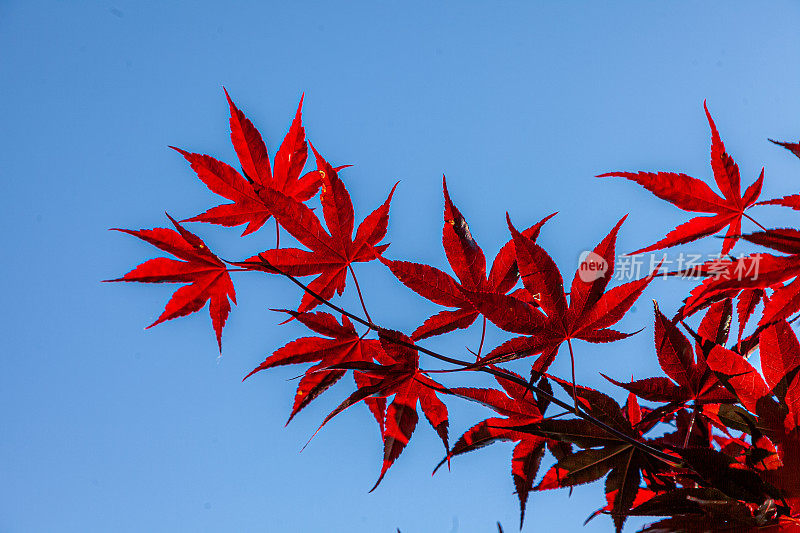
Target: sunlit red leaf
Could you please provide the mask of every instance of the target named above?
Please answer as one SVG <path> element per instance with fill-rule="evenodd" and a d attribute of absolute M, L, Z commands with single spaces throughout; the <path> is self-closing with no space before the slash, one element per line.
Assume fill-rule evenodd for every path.
<path fill-rule="evenodd" d="M 289 421 L 313 400 L 344 376 L 345 370 L 340 368 L 328 369 L 330 367 L 352 362 L 372 362 L 382 349 L 378 341 L 361 338 L 348 318 L 344 315 L 340 325 L 332 315 L 323 312 L 311 313 L 300 313 L 292 311 L 285 311 L 309 328 L 325 337 L 305 337 L 292 341 L 276 351 L 244 378 L 245 379 L 260 371 L 279 366 L 309 363 L 315 363 L 304 374 L 298 385 Z M 356 378 L 357 386 L 360 381 Z"/>
<path fill-rule="evenodd" d="M 225 93 L 230 109 L 231 140 L 238 157 L 244 176 L 230 166 L 207 155 L 192 153 L 172 147 L 186 159 L 203 183 L 213 192 L 233 202 L 212 208 L 201 214 L 186 220 L 211 223 L 230 227 L 247 224 L 243 235 L 257 231 L 272 215 L 265 190 L 274 189 L 300 202 L 306 201 L 315 195 L 322 182 L 320 174 L 316 171 L 300 176 L 307 159 L 307 145 L 301 121 L 302 97 L 291 126 L 276 156 L 274 174 L 271 169 L 267 148 L 259 132 L 241 110 L 237 108 L 226 89 Z"/>
<path fill-rule="evenodd" d="M 412 338 L 418 340 L 469 327 L 479 315 L 479 311 L 467 294 L 478 293 L 502 297 L 518 283 L 519 275 L 513 243 L 506 244 L 498 253 L 487 278 L 485 256 L 474 238 L 464 217 L 451 200 L 445 177 L 443 179 L 444 204 L 443 246 L 450 265 L 458 280 L 433 266 L 411 262 L 380 259 L 404 285 L 436 304 L 456 309 L 452 311 L 443 311 L 429 318 L 413 332 Z M 554 215 L 550 215 L 524 232 L 528 238 L 535 240 L 545 222 Z"/>
<path fill-rule="evenodd" d="M 712 216 L 698 216 L 670 231 L 665 238 L 649 246 L 637 250 L 632 254 L 637 254 L 684 244 L 718 232 L 728 225 L 729 230 L 723 243 L 722 254 L 728 253 L 733 247 L 741 232 L 741 222 L 745 210 L 756 203 L 760 194 L 764 175 L 763 168 L 759 178 L 741 195 L 739 168 L 726 151 L 713 120 L 704 102 L 704 107 L 712 134 L 711 155 L 711 165 L 716 183 L 723 196 L 721 197 L 712 191 L 710 187 L 702 181 L 683 174 L 662 172 L 656 173 L 646 173 L 614 172 L 602 174 L 597 177 L 622 177 L 638 183 L 660 198 L 665 200 L 686 211 L 695 212 L 712 213 Z"/>
<path fill-rule="evenodd" d="M 165 321 L 190 314 L 202 309 L 206 302 L 209 302 L 209 311 L 220 351 L 222 331 L 230 311 L 230 300 L 236 303 L 235 290 L 225 264 L 211 252 L 200 238 L 185 229 L 167 214 L 176 229 L 158 228 L 147 230 L 136 230 L 116 229 L 146 241 L 155 246 L 174 255 L 181 260 L 158 258 L 147 261 L 122 277 L 107 281 L 115 281 L 159 283 L 189 283 L 176 291 L 157 320 L 149 328 Z"/>
<path fill-rule="evenodd" d="M 324 229 L 321 222 L 310 208 L 293 198 L 273 189 L 264 189 L 265 202 L 269 207 L 270 211 L 285 229 L 310 251 L 294 248 L 284 248 L 267 250 L 239 264 L 252 269 L 261 269 L 271 273 L 270 266 L 293 276 L 319 275 L 307 285 L 310 289 L 323 298 L 330 299 L 336 293 L 343 294 L 349 269 L 353 262 L 367 262 L 373 260 L 388 246 L 378 244 L 386 235 L 390 204 L 396 185 L 392 189 L 386 201 L 363 220 L 353 240 L 353 207 L 348 193 L 336 170 L 315 151 L 318 169 L 323 181 L 323 190 L 321 197 L 324 218 L 330 233 Z M 310 294 L 304 293 L 297 312 L 309 311 L 320 304 L 320 300 Z"/>
<path fill-rule="evenodd" d="M 572 292 L 568 304 L 560 271 L 545 250 L 517 231 L 508 218 L 508 224 L 514 240 L 519 270 L 527 293 L 533 296 L 537 305 L 488 293 L 466 293 L 481 312 L 500 328 L 527 335 L 507 341 L 487 354 L 481 361 L 493 363 L 542 354 L 534 365 L 534 374 L 544 372 L 553 360 L 561 344 L 570 339 L 579 339 L 595 343 L 609 342 L 621 339 L 631 335 L 607 329 L 621 319 L 652 280 L 652 276 L 625 284 L 606 291 L 607 285 L 613 276 L 615 240 L 624 217 L 592 253 L 598 262 L 603 261 L 605 270 L 581 274 L 588 262 L 584 261 L 579 267 L 572 284 Z"/>
<path fill-rule="evenodd" d="M 520 527 L 524 521 L 527 498 L 532 488 L 545 448 L 545 438 L 518 431 L 512 428 L 541 421 L 542 417 L 537 400 L 525 389 L 507 379 L 495 377 L 506 393 L 493 389 L 451 388 L 451 393 L 479 402 L 494 410 L 505 418 L 492 417 L 478 423 L 464 433 L 454 445 L 449 454 L 438 464 L 437 469 L 451 458 L 477 449 L 499 440 L 513 441 L 517 443 L 512 454 L 512 474 L 520 504 Z"/>

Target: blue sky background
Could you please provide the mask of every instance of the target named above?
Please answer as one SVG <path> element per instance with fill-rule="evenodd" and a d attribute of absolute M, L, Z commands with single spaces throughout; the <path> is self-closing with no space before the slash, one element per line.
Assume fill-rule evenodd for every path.
<path fill-rule="evenodd" d="M 429 475 L 443 450 L 425 421 L 377 491 L 367 494 L 379 471 L 382 447 L 367 409 L 356 407 L 331 423 L 301 455 L 299 451 L 326 413 L 350 392 L 345 380 L 283 428 L 301 368 L 277 370 L 240 382 L 270 351 L 306 332 L 296 324 L 282 326 L 268 308 L 295 306 L 300 294 L 284 281 L 247 274 L 234 277 L 239 300 L 225 330 L 220 359 L 206 311 L 143 331 L 158 315 L 176 286 L 100 284 L 157 255 L 155 248 L 107 229 L 163 226 L 165 210 L 182 219 L 219 203 L 167 144 L 233 161 L 223 84 L 275 149 L 304 90 L 307 134 L 332 163 L 356 165 L 343 173 L 360 219 L 382 201 L 395 179 L 401 180 L 391 213 L 388 256 L 447 267 L 441 247 L 441 174 L 446 171 L 454 200 L 490 259 L 507 237 L 504 212 L 522 227 L 560 210 L 539 239 L 570 279 L 580 252 L 595 245 L 624 213 L 631 213 L 618 242 L 622 252 L 653 242 L 687 216 L 630 182 L 592 178 L 609 170 L 674 170 L 710 180 L 709 133 L 701 105 L 705 97 L 747 186 L 766 165 L 765 198 L 797 192 L 799 161 L 765 140 L 800 138 L 800 8 L 796 2 L 606 2 L 316 3 L 273 2 L 2 2 L 0 6 L 0 170 L 4 207 L 0 213 L 3 346 L 0 366 L 0 531 L 177 531 L 488 532 L 498 520 L 514 532 L 519 517 L 510 474 L 511 445 L 502 443 L 453 461 L 452 471 Z M 613 390 L 597 374 L 643 378 L 658 373 L 652 346 L 652 297 L 671 313 L 690 284 L 658 280 L 620 326 L 626 330 L 646 329 L 634 338 L 608 346 L 576 345 L 579 381 Z M 606 516 L 582 528 L 583 519 L 603 501 L 601 485 L 531 495 L 525 531 L 609 531 Z M 372 316 L 387 326 L 410 331 L 437 308 L 401 287 L 380 264 L 358 267 Z M 274 245 L 270 227 L 244 239 L 236 229 L 191 225 L 220 256 L 241 258 Z M 452 441 L 488 411 L 450 400 Z M 428 344 L 459 356 L 478 343 L 478 327 Z M 792 212 L 753 211 L 764 224 L 795 224 Z M 683 249 L 705 253 L 719 249 L 712 239 Z M 567 376 L 570 358 L 562 352 L 552 370 Z M 492 328 L 486 341 L 491 347 L 506 338 Z"/>

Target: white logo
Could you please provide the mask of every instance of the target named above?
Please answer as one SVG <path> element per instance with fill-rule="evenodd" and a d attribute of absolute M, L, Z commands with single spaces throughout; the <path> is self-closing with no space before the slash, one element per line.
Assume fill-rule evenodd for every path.
<path fill-rule="evenodd" d="M 603 277 L 608 270 L 608 263 L 604 258 L 592 251 L 584 251 L 579 257 L 579 266 L 578 271 L 579 277 L 583 282 L 590 283 Z"/>

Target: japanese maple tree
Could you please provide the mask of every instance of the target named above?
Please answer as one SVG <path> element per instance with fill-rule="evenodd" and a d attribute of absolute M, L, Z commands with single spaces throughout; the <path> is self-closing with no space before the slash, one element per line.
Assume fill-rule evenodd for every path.
<path fill-rule="evenodd" d="M 498 441 L 512 441 L 510 469 L 520 508 L 520 528 L 524 527 L 526 503 L 537 491 L 565 489 L 604 479 L 605 500 L 589 518 L 606 513 L 614 530 L 621 532 L 629 516 L 655 517 L 642 531 L 800 531 L 800 344 L 792 327 L 800 310 L 800 227 L 766 228 L 748 213 L 752 207 L 800 209 L 800 193 L 792 191 L 780 198 L 759 201 L 765 170 L 742 192 L 739 167 L 725 147 L 708 108 L 704 106 L 711 133 L 711 171 L 720 195 L 699 178 L 672 172 L 610 172 L 598 176 L 627 178 L 686 212 L 700 213 L 633 255 L 678 246 L 722 233 L 721 256 L 692 269 L 655 270 L 626 283 L 612 285 L 617 259 L 616 242 L 626 216 L 580 262 L 568 289 L 560 268 L 538 241 L 540 234 L 558 225 L 551 213 L 521 232 L 506 213 L 508 233 L 491 266 L 443 180 L 442 247 L 452 275 L 440 267 L 394 256 L 385 241 L 393 192 L 356 227 L 353 204 L 343 177 L 347 165 L 333 166 L 307 141 L 301 114 L 303 99 L 271 163 L 266 141 L 227 93 L 231 138 L 240 170 L 210 156 L 177 149 L 208 189 L 230 201 L 178 222 L 168 215 L 173 228 L 122 230 L 175 257 L 151 258 L 113 282 L 182 283 L 151 326 L 201 310 L 207 302 L 220 353 L 224 326 L 236 298 L 231 273 L 256 273 L 295 284 L 301 296 L 296 308 L 275 310 L 313 333 L 281 344 L 243 379 L 283 365 L 304 365 L 286 424 L 348 374 L 349 391 L 320 422 L 320 430 L 342 412 L 363 403 L 375 419 L 384 452 L 373 489 L 377 489 L 413 437 L 421 412 L 445 446 L 434 472 L 465 454 Z M 679 309 L 667 314 L 655 302 L 653 331 L 654 351 L 663 375 L 629 380 L 604 368 L 603 375 L 612 385 L 606 393 L 576 383 L 575 365 L 592 364 L 572 347 L 575 340 L 608 345 L 634 334 L 613 329 L 660 274 L 698 279 Z M 388 270 L 406 287 L 444 309 L 430 316 L 418 313 L 415 330 L 403 334 L 369 315 L 354 266 Z M 272 217 L 276 224 L 275 246 L 235 261 L 223 260 L 181 223 L 199 222 L 231 227 L 245 225 L 243 236 L 258 230 Z M 480 324 L 478 350 L 459 355 L 437 353 L 424 341 Z M 474 401 L 488 409 L 486 417 L 458 423 L 468 428 L 451 444 L 449 402 Z M 565 342 L 571 357 L 571 376 L 556 376 L 550 367 Z M 362 307 L 356 312 L 339 305 L 350 276 Z M 487 323 L 509 335 L 501 344 L 485 349 Z M 734 257 L 733 250 L 742 241 L 766 250 Z M 475 381 L 474 387 L 447 384 L 455 373 Z M 296 240 L 298 247 L 280 247 L 281 228 Z M 506 363 L 527 361 L 525 376 L 511 371 Z M 798 143 L 771 141 L 799 157 Z M 611 396 L 622 389 L 627 396 L 623 405 Z M 309 147 L 314 155 L 314 169 L 306 170 Z M 743 218 L 759 229 L 742 231 Z"/>

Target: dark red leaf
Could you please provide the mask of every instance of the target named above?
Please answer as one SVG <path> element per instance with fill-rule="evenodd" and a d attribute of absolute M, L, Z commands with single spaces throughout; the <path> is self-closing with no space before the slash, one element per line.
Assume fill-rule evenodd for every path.
<path fill-rule="evenodd" d="M 520 525 L 524 521 L 526 501 L 533 485 L 545 447 L 545 438 L 518 431 L 512 428 L 539 422 L 542 418 L 537 402 L 531 394 L 512 381 L 496 376 L 496 380 L 507 393 L 492 389 L 452 388 L 451 393 L 482 403 L 506 418 L 489 418 L 475 425 L 462 435 L 454 445 L 448 456 L 439 463 L 438 468 L 451 458 L 485 446 L 499 440 L 513 441 L 517 442 L 512 455 L 512 474 L 520 504 Z"/>
<path fill-rule="evenodd" d="M 796 254 L 800 253 L 800 231 L 790 228 L 784 228 L 780 229 L 771 229 L 766 231 L 756 232 L 747 235 L 743 235 L 742 238 L 755 244 L 773 249 L 788 254 Z"/>

